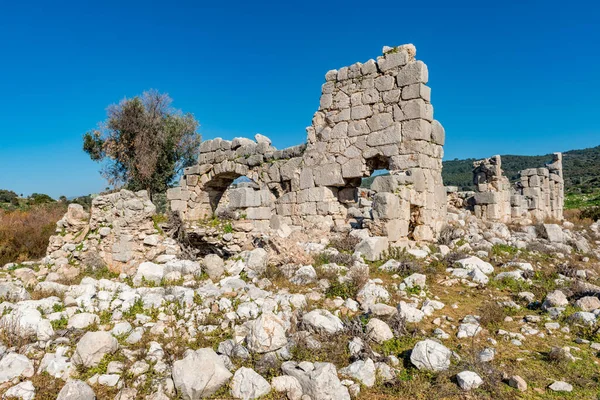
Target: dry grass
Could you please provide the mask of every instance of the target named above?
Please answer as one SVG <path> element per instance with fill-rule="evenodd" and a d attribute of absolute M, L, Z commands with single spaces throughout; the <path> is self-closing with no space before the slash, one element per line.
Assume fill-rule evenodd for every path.
<path fill-rule="evenodd" d="M 55 231 L 56 222 L 63 216 L 66 211 L 65 207 L 61 202 L 56 204 L 36 206 L 28 210 L 4 211 L 0 209 L 0 266 L 10 262 L 17 262 L 39 258 L 45 255 L 46 250 L 49 238 Z"/>

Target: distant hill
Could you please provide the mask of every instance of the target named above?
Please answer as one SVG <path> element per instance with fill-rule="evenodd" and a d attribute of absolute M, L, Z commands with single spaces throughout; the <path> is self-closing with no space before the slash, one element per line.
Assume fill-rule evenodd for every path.
<path fill-rule="evenodd" d="M 600 190 L 600 146 L 579 150 L 573 150 L 563 153 L 563 172 L 565 183 L 565 192 L 570 193 L 592 193 Z M 445 186 L 457 186 L 464 190 L 472 189 L 472 164 L 476 159 L 472 159 L 444 161 L 442 174 Z M 538 156 L 524 156 L 502 155 L 502 167 L 506 176 L 512 181 L 517 179 L 519 171 L 528 168 L 541 167 L 552 160 L 552 154 Z"/>

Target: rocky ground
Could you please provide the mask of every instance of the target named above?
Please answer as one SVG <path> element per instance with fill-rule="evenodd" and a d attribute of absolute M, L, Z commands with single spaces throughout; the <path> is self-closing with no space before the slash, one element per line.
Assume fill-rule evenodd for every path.
<path fill-rule="evenodd" d="M 80 274 L 63 275 L 57 267 L 41 262 L 4 265 L 1 275 L 0 362 L 0 392 L 4 398 L 34 399 L 289 399 L 293 400 L 360 399 L 488 399 L 597 398 L 600 388 L 598 317 L 600 313 L 600 249 L 599 224 L 571 223 L 519 226 L 480 222 L 466 212 L 452 214 L 452 225 L 444 230 L 439 244 L 388 249 L 384 238 L 370 238 L 365 230 L 328 238 L 307 233 L 295 233 L 225 260 L 213 254 L 193 262 L 164 254 L 141 264 L 134 273 L 117 275 L 102 267 L 77 266 Z"/>

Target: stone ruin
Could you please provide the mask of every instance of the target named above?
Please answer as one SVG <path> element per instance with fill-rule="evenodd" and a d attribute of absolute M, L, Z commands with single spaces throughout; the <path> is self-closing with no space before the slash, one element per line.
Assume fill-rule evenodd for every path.
<path fill-rule="evenodd" d="M 135 193 L 126 190 L 95 197 L 89 214 L 79 205 L 71 204 L 67 213 L 57 224 L 57 234 L 50 239 L 46 261 L 67 277 L 79 265 L 105 265 L 114 272 L 132 273 L 142 260 L 165 262 L 191 250 L 196 256 L 209 254 L 232 255 L 261 246 L 260 241 L 271 236 L 287 237 L 294 231 L 354 231 L 362 239 L 377 239 L 382 251 L 390 246 L 400 246 L 410 240 L 433 242 L 448 221 L 447 206 L 470 209 L 481 220 L 505 222 L 552 219 L 562 220 L 564 193 L 561 153 L 556 153 L 552 162 L 544 167 L 523 170 L 514 186 L 503 174 L 500 155 L 478 161 L 473 164 L 475 192 L 457 192 L 444 187 L 441 175 L 445 133 L 440 123 L 434 120 L 426 64 L 415 59 L 416 50 L 412 45 L 383 48 L 383 56 L 326 73 L 319 106 L 307 131 L 307 143 L 280 150 L 275 149 L 267 137 L 257 134 L 254 140 L 244 138 L 207 140 L 201 144 L 198 164 L 185 169 L 179 187 L 169 189 L 167 194 L 171 209 L 183 224 L 183 238 L 178 232 L 177 241 L 165 234 L 153 219 L 156 209 L 145 191 Z M 361 187 L 362 180 L 379 170 L 388 170 L 390 175 L 375 176 L 369 189 Z"/>
<path fill-rule="evenodd" d="M 82 264 L 92 268 L 107 267 L 115 273 L 133 273 L 141 261 L 153 260 L 162 255 L 173 257 L 180 254 L 181 250 L 177 242 L 173 239 L 165 236 L 161 230 L 154 222 L 153 217 L 156 212 L 156 207 L 151 201 L 146 191 L 132 192 L 125 189 L 117 192 L 99 196 L 93 199 L 89 214 L 78 204 L 70 204 L 67 212 L 63 218 L 57 222 L 56 234 L 50 238 L 45 263 L 57 266 L 57 273 L 67 276 L 79 274 L 77 266 Z"/>
<path fill-rule="evenodd" d="M 441 175 L 445 134 L 442 125 L 433 119 L 427 65 L 415 59 L 416 49 L 411 45 L 383 48 L 383 56 L 326 73 L 318 109 L 307 131 L 308 143 L 281 150 L 275 149 L 268 138 L 256 134 L 255 140 L 236 138 L 230 141 L 219 138 L 201 143 L 198 164 L 186 169 L 179 187 L 167 191 L 171 207 L 192 230 L 199 230 L 199 236 L 211 235 L 204 224 L 216 214 L 221 200 L 232 183 L 242 177 L 252 180 L 254 185 L 231 189 L 227 196 L 227 214 L 234 217 L 230 232 L 262 232 L 272 229 L 283 231 L 311 228 L 344 231 L 354 228 L 369 228 L 373 234 L 388 237 L 392 243 L 405 239 L 433 241 L 446 222 L 446 195 Z M 391 175 L 376 178 L 371 191 L 360 190 L 361 180 L 378 170 L 388 170 Z"/>
<path fill-rule="evenodd" d="M 531 168 L 520 171 L 519 176 L 515 184 L 511 185 L 508 178 L 504 176 L 501 167 L 501 157 L 497 155 L 490 158 L 474 162 L 473 181 L 476 191 L 467 201 L 477 217 L 484 220 L 497 221 L 506 223 L 521 220 L 543 221 L 547 219 L 563 220 L 564 188 L 562 165 L 562 153 L 554 153 L 552 162 L 541 168 Z"/>

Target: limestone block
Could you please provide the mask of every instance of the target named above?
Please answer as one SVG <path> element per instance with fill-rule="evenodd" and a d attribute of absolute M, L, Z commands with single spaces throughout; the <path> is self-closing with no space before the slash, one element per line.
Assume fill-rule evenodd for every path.
<path fill-rule="evenodd" d="M 337 80 L 339 81 L 343 81 L 347 79 L 348 79 L 348 67 L 344 67 L 337 71 Z"/>
<path fill-rule="evenodd" d="M 316 204 L 315 202 L 308 202 L 306 203 L 302 203 L 298 205 L 298 210 L 300 215 L 317 215 Z"/>
<path fill-rule="evenodd" d="M 373 179 L 371 186 L 371 190 L 379 193 L 381 192 L 394 193 L 398 187 L 398 182 L 396 177 L 392 175 L 387 175 L 383 176 L 378 176 Z"/>
<path fill-rule="evenodd" d="M 372 147 L 400 143 L 402 140 L 402 125 L 399 123 L 395 123 L 381 131 L 371 133 L 367 139 L 367 144 Z"/>
<path fill-rule="evenodd" d="M 172 211 L 176 212 L 181 211 L 185 211 L 187 207 L 187 201 L 177 200 L 172 200 L 171 203 L 171 207 Z"/>
<path fill-rule="evenodd" d="M 413 232 L 413 236 L 414 240 L 419 241 L 427 241 L 429 242 L 434 240 L 434 234 L 430 226 L 424 225 L 420 225 L 416 226 Z"/>
<path fill-rule="evenodd" d="M 285 204 L 277 204 L 276 207 L 276 214 L 280 216 L 290 216 L 295 214 L 296 206 L 293 204 L 287 203 Z"/>
<path fill-rule="evenodd" d="M 380 101 L 380 96 L 379 92 L 375 88 L 371 88 L 371 89 L 364 90 L 366 91 L 362 94 L 362 103 L 365 104 L 372 104 L 376 103 Z"/>
<path fill-rule="evenodd" d="M 361 72 L 363 75 L 367 75 L 372 74 L 377 72 L 377 65 L 375 61 L 376 60 L 370 59 L 365 63 L 361 65 Z"/>
<path fill-rule="evenodd" d="M 441 123 L 440 123 L 436 120 L 434 120 L 431 125 L 431 140 L 435 143 L 441 146 L 445 145 L 445 131 Z"/>
<path fill-rule="evenodd" d="M 174 187 L 176 188 L 171 188 L 167 190 L 167 200 L 182 200 L 182 192 L 181 187 Z"/>
<path fill-rule="evenodd" d="M 384 72 L 397 67 L 406 65 L 409 59 L 408 53 L 403 50 L 394 50 L 394 52 L 391 52 L 377 58 L 377 64 L 380 70 Z"/>
<path fill-rule="evenodd" d="M 366 121 L 364 120 L 359 120 L 357 121 L 351 121 L 348 126 L 348 136 L 351 137 L 368 134 L 370 131 Z"/>
<path fill-rule="evenodd" d="M 379 131 L 388 127 L 392 125 L 394 121 L 393 122 L 393 117 L 391 113 L 382 113 L 380 114 L 376 114 L 366 120 L 368 126 L 371 131 Z"/>
<path fill-rule="evenodd" d="M 331 132 L 331 139 L 341 139 L 347 137 L 348 133 L 348 122 L 341 122 L 336 124 L 333 128 Z"/>
<path fill-rule="evenodd" d="M 339 211 L 339 206 L 336 202 L 332 202 L 330 201 L 328 202 L 320 202 L 314 203 L 315 204 L 316 204 L 316 213 L 320 215 L 324 215 L 331 214 L 329 215 L 337 214 Z M 306 203 L 308 204 L 314 204 L 313 203 Z"/>
<path fill-rule="evenodd" d="M 433 106 L 429 103 L 427 103 L 422 99 L 419 98 L 406 101 L 402 103 L 401 107 L 394 107 L 394 120 L 399 121 L 421 118 L 431 122 L 433 119 Z"/>
<path fill-rule="evenodd" d="M 415 119 L 402 122 L 402 133 L 405 140 L 429 140 L 431 136 L 431 123 L 423 119 Z"/>
<path fill-rule="evenodd" d="M 272 212 L 270 207 L 251 207 L 253 208 L 248 208 L 246 211 L 247 219 L 252 220 L 270 220 L 271 216 L 272 216 Z"/>
<path fill-rule="evenodd" d="M 315 187 L 299 191 L 297 195 L 297 203 L 314 202 L 328 200 L 334 200 L 335 196 L 333 192 L 330 188 L 324 187 Z"/>
<path fill-rule="evenodd" d="M 385 75 L 383 76 L 377 77 L 374 82 L 375 88 L 381 92 L 391 90 L 394 88 L 394 77 L 393 77 L 389 75 Z"/>
<path fill-rule="evenodd" d="M 401 94 L 401 89 L 394 89 L 382 92 L 382 98 L 384 103 L 389 104 L 394 104 L 398 102 L 400 98 Z"/>
<path fill-rule="evenodd" d="M 242 188 L 230 189 L 229 192 L 229 206 L 233 208 L 238 208 L 257 207 L 261 205 L 261 198 L 259 193 L 253 189 L 248 187 L 240 187 Z"/>
<path fill-rule="evenodd" d="M 430 100 L 431 89 L 427 86 L 421 83 L 416 83 L 404 87 L 402 90 L 402 99 L 407 100 L 421 98 L 427 102 L 431 101 Z"/>
<path fill-rule="evenodd" d="M 197 175 L 187 175 L 186 178 L 186 184 L 189 186 L 196 186 L 198 182 L 199 176 Z"/>
<path fill-rule="evenodd" d="M 474 196 L 475 203 L 480 205 L 489 204 L 496 204 L 500 202 L 505 198 L 504 193 L 500 192 L 477 192 Z"/>
<path fill-rule="evenodd" d="M 380 193 L 376 193 L 373 197 L 373 204 L 372 211 L 374 219 L 395 219 L 400 218 L 401 214 L 400 205 L 400 199 L 395 194 L 391 193 L 382 192 Z"/>
<path fill-rule="evenodd" d="M 333 100 L 335 108 L 340 109 L 340 110 L 349 108 L 350 104 L 350 97 L 346 94 L 343 92 L 339 91 L 334 95 Z"/>
<path fill-rule="evenodd" d="M 354 178 L 363 176 L 363 163 L 361 159 L 351 159 L 342 165 L 342 178 Z"/>
<path fill-rule="evenodd" d="M 421 83 L 426 84 L 428 81 L 428 70 L 426 65 L 421 61 L 415 61 L 409 63 L 401 68 L 396 78 L 398 87 L 402 87 L 407 86 L 412 84 Z"/>
<path fill-rule="evenodd" d="M 364 119 L 372 115 L 374 113 L 369 105 L 360 105 L 351 108 L 351 119 L 353 120 L 357 120 Z"/>
<path fill-rule="evenodd" d="M 333 81 L 337 79 L 338 71 L 336 70 L 329 70 L 325 75 L 326 82 L 327 81 Z"/>
<path fill-rule="evenodd" d="M 389 246 L 389 242 L 387 237 L 371 237 L 364 239 L 356 246 L 355 250 L 363 255 L 367 260 L 372 261 L 377 261 L 382 257 L 383 253 L 387 251 Z"/>
<path fill-rule="evenodd" d="M 394 219 L 385 222 L 385 233 L 390 241 L 393 242 L 400 240 L 407 237 L 409 233 L 409 221 L 401 219 Z"/>
<path fill-rule="evenodd" d="M 300 188 L 302 189 L 306 189 L 314 187 L 314 180 L 312 170 L 311 168 L 303 168 L 300 173 Z"/>
<path fill-rule="evenodd" d="M 345 183 L 343 179 L 340 165 L 336 163 L 327 164 L 315 167 L 313 172 L 316 186 L 345 186 Z"/>

